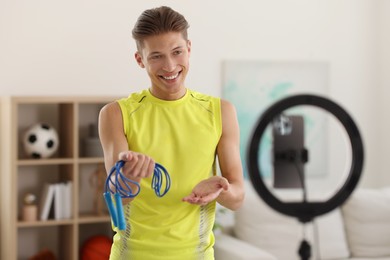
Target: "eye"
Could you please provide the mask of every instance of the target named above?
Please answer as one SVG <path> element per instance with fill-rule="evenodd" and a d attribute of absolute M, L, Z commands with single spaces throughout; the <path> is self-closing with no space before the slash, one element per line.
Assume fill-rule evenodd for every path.
<path fill-rule="evenodd" d="M 161 55 L 155 55 L 150 57 L 152 58 L 150 59 L 157 59 L 161 58 Z"/>
<path fill-rule="evenodd" d="M 172 53 L 175 55 L 179 55 L 184 52 L 181 50 L 177 50 Z"/>

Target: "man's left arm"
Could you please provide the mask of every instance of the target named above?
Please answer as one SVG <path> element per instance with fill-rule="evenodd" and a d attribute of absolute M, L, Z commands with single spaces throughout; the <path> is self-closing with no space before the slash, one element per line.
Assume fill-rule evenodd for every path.
<path fill-rule="evenodd" d="M 227 185 L 227 189 L 223 189 L 217 198 L 217 202 L 223 206 L 232 210 L 238 209 L 242 204 L 244 197 L 244 187 L 242 163 L 240 156 L 240 143 L 239 126 L 235 109 L 233 105 L 227 101 L 221 99 L 222 127 L 222 135 L 217 148 L 218 159 L 222 177 L 226 179 L 228 183 Z"/>
<path fill-rule="evenodd" d="M 239 142 L 239 128 L 235 109 L 233 105 L 226 101 L 221 100 L 222 122 L 222 134 L 217 147 L 217 152 L 219 164 L 221 170 L 222 176 L 214 176 L 204 180 L 197 184 L 189 195 L 181 199 L 184 201 L 192 204 L 205 205 L 215 200 L 224 207 L 234 210 L 238 209 L 242 204 L 244 196 L 243 174 L 240 155 Z"/>

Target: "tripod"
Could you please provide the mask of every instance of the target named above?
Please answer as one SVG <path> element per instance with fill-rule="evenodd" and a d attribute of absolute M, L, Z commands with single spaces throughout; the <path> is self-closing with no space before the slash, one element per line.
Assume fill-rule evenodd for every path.
<path fill-rule="evenodd" d="M 304 239 L 301 242 L 298 252 L 298 253 L 301 258 L 301 260 L 309 260 L 311 256 L 311 247 L 308 241 Z"/>
<path fill-rule="evenodd" d="M 304 225 L 308 223 L 313 223 L 312 229 L 313 231 L 313 238 L 315 243 L 318 247 L 318 241 L 316 238 L 317 235 L 315 227 L 314 217 L 305 216 L 307 217 L 298 218 L 300 223 L 302 223 L 303 227 L 303 236 L 302 240 L 298 249 L 298 256 L 299 254 L 301 260 L 308 260 L 313 259 L 312 256 L 312 248 L 310 243 L 307 239 L 306 230 L 307 226 Z M 317 257 L 319 257 L 318 254 Z"/>

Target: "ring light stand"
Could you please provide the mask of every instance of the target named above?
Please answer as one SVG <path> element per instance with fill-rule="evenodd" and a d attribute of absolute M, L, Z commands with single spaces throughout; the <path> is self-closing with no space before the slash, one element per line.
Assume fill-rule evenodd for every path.
<path fill-rule="evenodd" d="M 328 99 L 319 96 L 307 95 L 296 95 L 285 98 L 275 103 L 264 112 L 257 123 L 250 142 L 247 152 L 249 177 L 258 195 L 271 207 L 282 214 L 298 218 L 299 222 L 306 223 L 312 221 L 315 217 L 329 212 L 345 202 L 355 188 L 359 180 L 362 171 L 364 155 L 362 140 L 358 129 L 353 120 L 343 108 Z M 258 163 L 259 153 L 259 145 L 262 137 L 269 123 L 277 116 L 287 109 L 299 105 L 309 105 L 321 108 L 331 113 L 338 119 L 345 129 L 348 135 L 351 144 L 352 158 L 351 166 L 348 177 L 340 189 L 330 198 L 326 201 L 322 202 L 310 202 L 306 201 L 298 202 L 285 202 L 281 201 L 270 192 L 262 179 Z M 302 241 L 299 253 L 302 259 L 309 259 L 310 255 L 310 246 L 307 241 Z"/>

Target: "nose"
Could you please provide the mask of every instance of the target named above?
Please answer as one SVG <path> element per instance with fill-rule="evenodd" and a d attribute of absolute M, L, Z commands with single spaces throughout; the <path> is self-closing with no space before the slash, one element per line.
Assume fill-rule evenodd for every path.
<path fill-rule="evenodd" d="M 168 72 L 171 72 L 175 70 L 176 66 L 175 60 L 174 59 L 170 57 L 166 57 L 164 61 L 163 67 L 163 71 L 164 70 Z"/>

